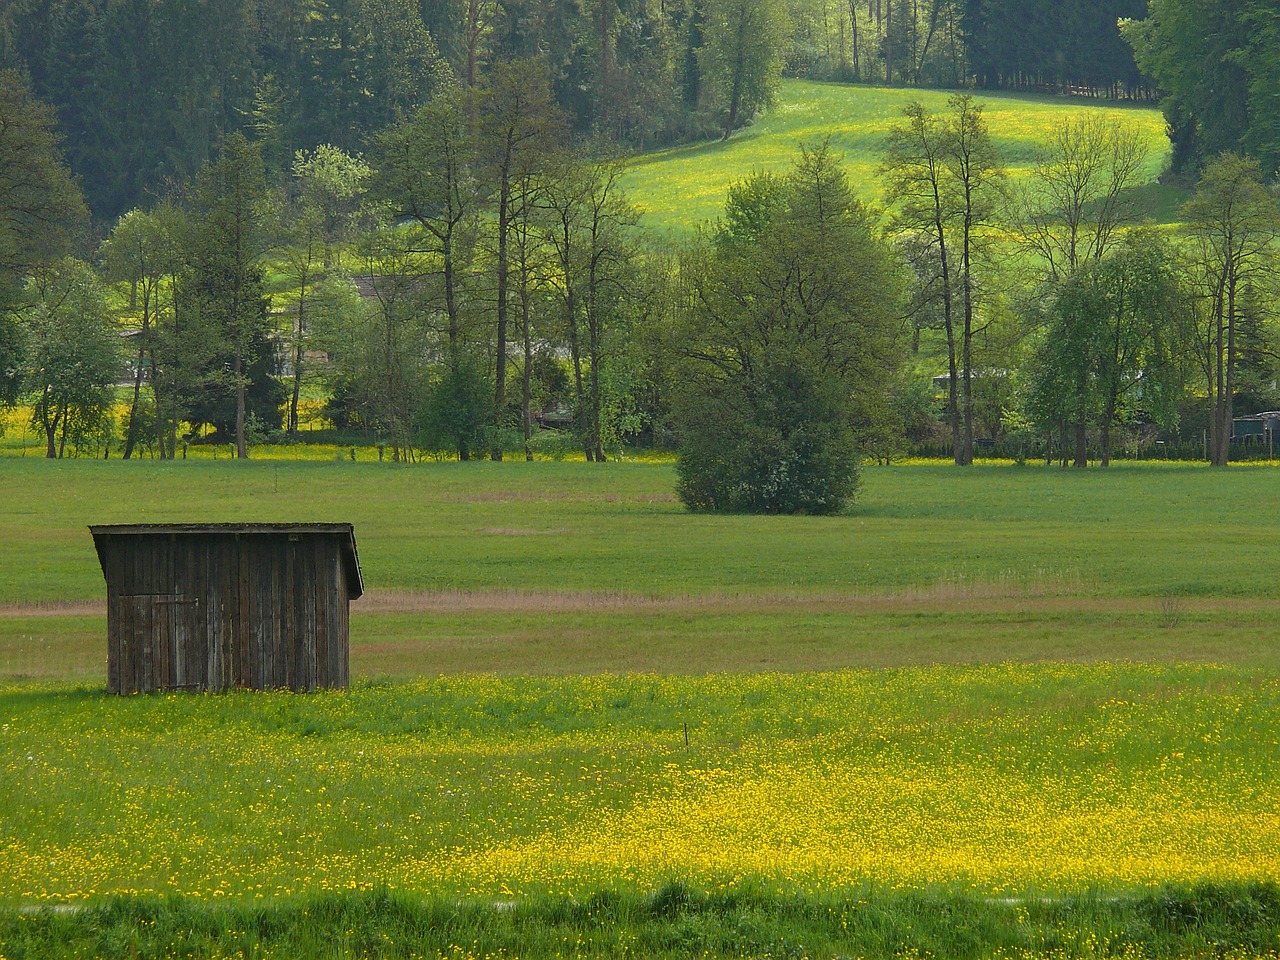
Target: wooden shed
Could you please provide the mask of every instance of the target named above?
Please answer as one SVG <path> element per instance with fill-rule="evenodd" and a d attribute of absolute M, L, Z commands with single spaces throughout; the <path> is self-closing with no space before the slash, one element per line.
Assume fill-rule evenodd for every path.
<path fill-rule="evenodd" d="M 311 524 L 183 524 L 95 525 L 90 527 L 107 586 L 108 630 L 108 690 L 120 694 L 161 690 L 289 689 L 346 688 L 349 682 L 349 601 L 362 595 L 363 586 L 352 525 L 340 523 Z"/>

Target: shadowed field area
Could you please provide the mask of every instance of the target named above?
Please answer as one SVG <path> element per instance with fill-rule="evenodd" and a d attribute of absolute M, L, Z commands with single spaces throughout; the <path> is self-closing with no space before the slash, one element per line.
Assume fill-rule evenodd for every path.
<path fill-rule="evenodd" d="M 1085 663 L 1110 661 L 1203 662 L 1280 667 L 1280 644 L 1276 639 L 1280 602 L 1267 600 L 1136 598 L 1094 598 L 950 587 L 938 590 L 859 597 L 737 597 L 636 598 L 613 595 L 428 592 L 376 592 L 353 605 L 351 667 L 355 677 L 396 679 L 472 672 L 502 674 L 680 673 L 873 669 L 913 665 L 1059 661 Z M 105 681 L 105 617 L 93 603 L 81 603 L 63 609 L 0 607 L 0 681 L 33 680 L 99 684 Z"/>

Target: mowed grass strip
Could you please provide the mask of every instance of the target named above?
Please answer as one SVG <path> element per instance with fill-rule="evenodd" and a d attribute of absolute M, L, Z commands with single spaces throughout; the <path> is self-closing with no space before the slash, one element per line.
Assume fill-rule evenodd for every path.
<path fill-rule="evenodd" d="M 939 884 L 993 896 L 1030 896 L 1172 884 L 1280 880 L 1280 820 L 1273 788 L 1280 771 L 1280 686 L 1273 672 L 1213 665 L 997 665 L 782 675 L 534 677 L 442 677 L 405 683 L 362 683 L 348 693 L 109 696 L 95 690 L 26 685 L 0 689 L 0 904 L 75 903 L 116 894 L 168 894 L 265 901 L 381 885 L 419 895 L 495 898 L 588 894 L 599 889 L 650 890 L 675 877 L 709 892 L 747 883 L 783 896 L 873 885 L 926 889 Z"/>
<path fill-rule="evenodd" d="M 676 238 L 690 235 L 695 226 L 721 215 L 729 186 L 758 171 L 781 173 L 795 161 L 799 146 L 830 138 L 833 149 L 844 157 L 852 185 L 864 202 L 883 203 L 883 184 L 878 172 L 890 128 L 903 121 L 902 108 L 916 100 L 935 112 L 944 112 L 950 93 L 787 80 L 782 84 L 777 104 L 755 123 L 725 142 L 711 142 L 648 153 L 632 161 L 624 183 L 630 200 L 642 210 L 645 227 Z M 975 96 L 982 105 L 993 139 L 1014 179 L 1025 177 L 1050 140 L 1053 131 L 1065 118 L 1095 116 L 1136 125 L 1149 151 L 1145 175 L 1152 184 L 1161 173 L 1169 148 L 1165 120 L 1155 107 L 1092 102 L 1051 96 L 980 93 Z M 1156 190 L 1147 188 L 1137 197 L 1158 220 L 1177 213 Z"/>
<path fill-rule="evenodd" d="M 972 596 L 891 595 L 861 599 L 698 598 L 660 600 L 523 594 L 388 594 L 355 605 L 351 626 L 351 670 L 365 680 L 433 677 L 440 674 L 557 675 L 624 673 L 692 674 L 764 671 L 802 672 L 944 664 L 1137 661 L 1154 663 L 1205 662 L 1280 669 L 1280 645 L 1276 638 L 1280 601 L 1059 597 L 975 589 Z M 0 616 L 0 683 L 34 681 L 105 685 L 106 627 L 104 614 L 15 614 L 11 609 Z"/>

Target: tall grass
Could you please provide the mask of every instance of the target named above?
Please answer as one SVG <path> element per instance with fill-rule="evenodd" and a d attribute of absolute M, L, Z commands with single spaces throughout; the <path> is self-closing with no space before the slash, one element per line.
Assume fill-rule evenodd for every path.
<path fill-rule="evenodd" d="M 713 957 L 931 957 L 979 960 L 995 957 L 1273 957 L 1280 942 L 1280 891 L 1268 884 L 1171 887 L 1120 897 L 1085 895 L 1052 900 L 996 901 L 941 889 L 900 895 L 876 887 L 854 893 L 830 891 L 808 897 L 778 897 L 749 890 L 708 894 L 674 882 L 648 893 L 601 892 L 579 899 L 546 897 L 513 905 L 422 899 L 382 890 L 347 896 L 328 895 L 260 907 L 212 906 L 178 898 L 117 899 L 75 914 L 0 915 L 0 949 L 13 960 L 94 957 L 106 960 L 161 957 L 398 958 Z"/>

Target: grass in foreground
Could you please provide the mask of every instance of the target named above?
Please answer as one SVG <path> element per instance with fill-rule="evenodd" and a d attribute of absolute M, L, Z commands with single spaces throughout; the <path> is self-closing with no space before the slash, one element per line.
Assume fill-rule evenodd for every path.
<path fill-rule="evenodd" d="M 940 883 L 993 896 L 1131 889 L 1152 884 L 1280 880 L 1280 828 L 1273 788 L 1280 776 L 1280 684 L 1271 672 L 1208 666 L 996 666 L 815 674 L 682 677 L 456 678 L 361 685 L 349 693 L 115 697 L 92 691 L 24 686 L 0 692 L 0 903 L 80 902 L 117 894 L 180 894 L 206 899 L 267 900 L 382 885 L 423 896 L 500 898 L 653 889 L 674 876 L 706 891 L 732 890 L 745 880 L 787 896 L 874 885 L 923 889 Z"/>
<path fill-rule="evenodd" d="M 943 890 L 901 894 L 874 888 L 854 893 L 830 892 L 809 897 L 782 897 L 746 890 L 707 895 L 672 882 L 650 894 L 599 892 L 583 899 L 546 897 L 527 902 L 498 904 L 413 898 L 381 890 L 363 894 L 321 896 L 265 907 L 213 906 L 182 899 L 120 898 L 73 915 L 0 915 L 0 950 L 11 960 L 72 958 L 231 957 L 457 958 L 630 957 L 821 957 L 1059 958 L 1274 957 L 1280 949 L 1280 893 L 1272 884 L 1177 886 L 1118 898 L 1086 895 L 1050 900 L 1002 901 Z"/>

